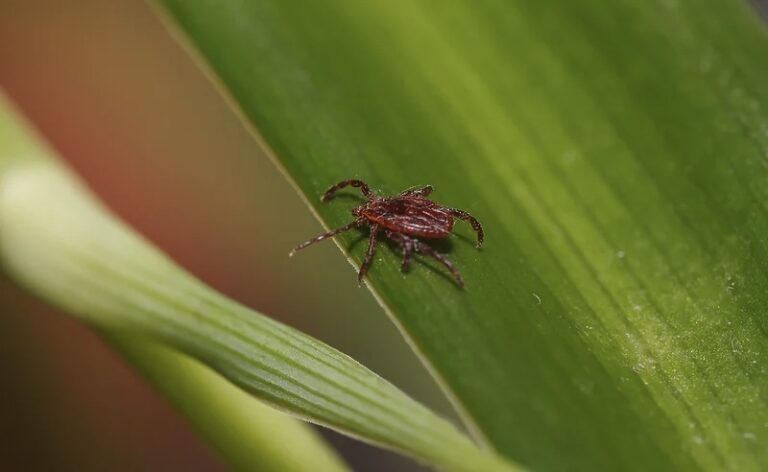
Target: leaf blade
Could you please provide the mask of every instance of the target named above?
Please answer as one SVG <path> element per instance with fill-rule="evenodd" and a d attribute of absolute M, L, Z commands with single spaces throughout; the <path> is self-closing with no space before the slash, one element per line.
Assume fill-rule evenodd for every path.
<path fill-rule="evenodd" d="M 439 5 L 428 2 L 332 3 L 299 9 L 277 2 L 227 1 L 222 9 L 199 2 L 161 1 L 184 30 L 329 226 L 343 225 L 345 204 L 322 207 L 311 197 L 341 178 L 363 178 L 389 194 L 415 184 L 435 183 L 436 198 L 474 212 L 487 227 L 488 243 L 480 255 L 460 240 L 450 249 L 468 283 L 467 294 L 454 293 L 441 277 L 423 270 L 403 281 L 397 273 L 397 257 L 386 252 L 372 269 L 371 287 L 480 432 L 501 451 L 537 467 L 617 468 L 760 468 L 768 459 L 752 442 L 766 435 L 765 386 L 757 372 L 767 349 L 760 316 L 765 280 L 760 268 L 768 259 L 760 234 L 765 228 L 765 92 L 757 84 L 766 70 L 766 35 L 742 5 L 716 1 L 707 11 L 688 1 L 658 3 L 578 1 L 558 6 L 526 1 Z M 732 294 L 734 286 L 747 286 L 740 296 Z M 354 238 L 342 236 L 344 250 Z M 362 247 L 350 251 L 358 262 Z M 729 196 L 720 200 L 708 188 Z"/>

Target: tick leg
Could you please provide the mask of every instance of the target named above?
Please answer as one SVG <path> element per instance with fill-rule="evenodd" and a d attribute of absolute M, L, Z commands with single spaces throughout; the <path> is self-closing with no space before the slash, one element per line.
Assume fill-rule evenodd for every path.
<path fill-rule="evenodd" d="M 356 220 L 341 227 L 328 232 L 317 236 L 313 238 L 303 242 L 297 246 L 289 253 L 289 257 L 294 255 L 294 253 L 311 245 L 331 237 L 359 226 L 362 224 L 363 220 Z"/>
<path fill-rule="evenodd" d="M 484 238 L 484 232 L 482 226 L 477 219 L 472 216 L 468 213 L 464 211 L 456 209 L 448 209 L 449 213 L 454 217 L 470 223 L 473 229 L 477 234 L 477 246 L 479 249 L 482 245 Z"/>
<path fill-rule="evenodd" d="M 420 188 L 410 189 L 406 190 L 401 193 L 401 196 L 420 196 L 425 197 L 432 193 L 433 189 L 432 185 L 427 185 Z"/>
<path fill-rule="evenodd" d="M 363 276 L 365 275 L 372 260 L 375 250 L 376 246 L 378 242 L 377 237 L 380 227 L 379 225 L 374 224 L 370 226 L 369 244 L 365 255 L 364 260 L 360 268 L 358 275 L 358 284 L 362 283 Z"/>
<path fill-rule="evenodd" d="M 339 182 L 332 186 L 325 192 L 321 198 L 321 201 L 325 202 L 334 196 L 337 191 L 345 187 L 350 186 L 359 188 L 364 196 L 370 200 L 373 196 L 371 191 L 367 184 L 360 180 L 350 179 Z"/>
<path fill-rule="evenodd" d="M 397 243 L 400 247 L 403 253 L 403 257 L 401 265 L 401 271 L 405 271 L 408 267 L 410 262 L 411 257 L 415 249 L 413 239 L 397 233 L 392 233 L 391 231 L 387 231 L 386 234 L 389 239 Z"/>
<path fill-rule="evenodd" d="M 447 268 L 454 278 L 457 284 L 464 289 L 464 283 L 463 279 L 458 271 L 448 259 L 427 244 L 415 238 L 411 238 L 402 234 L 387 231 L 387 237 L 399 244 L 403 251 L 403 260 L 401 266 L 403 270 L 407 267 L 413 252 L 421 253 L 429 256 L 435 259 Z"/>
<path fill-rule="evenodd" d="M 412 238 L 413 242 L 417 251 L 428 256 L 432 257 L 446 267 L 453 276 L 459 287 L 464 288 L 464 282 L 462 277 L 458 271 L 449 260 L 440 253 L 436 251 L 430 246 L 423 242 Z"/>
<path fill-rule="evenodd" d="M 404 272 L 406 271 L 409 265 L 411 256 L 413 252 L 413 248 L 411 244 L 406 243 L 402 246 L 403 252 L 403 258 L 401 264 L 401 271 Z"/>

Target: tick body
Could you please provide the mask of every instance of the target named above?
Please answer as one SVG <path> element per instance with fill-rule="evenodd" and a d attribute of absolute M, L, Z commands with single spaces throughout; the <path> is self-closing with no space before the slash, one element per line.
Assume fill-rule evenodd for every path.
<path fill-rule="evenodd" d="M 461 210 L 445 207 L 427 198 L 433 190 L 431 186 L 409 189 L 393 196 L 378 197 L 373 194 L 367 184 L 359 180 L 345 180 L 329 188 L 320 199 L 324 202 L 332 198 L 337 191 L 348 186 L 359 188 L 368 201 L 351 210 L 355 220 L 346 225 L 308 240 L 295 247 L 290 255 L 308 246 L 349 230 L 366 226 L 370 228 L 368 248 L 358 274 L 358 281 L 361 281 L 371 263 L 381 233 L 399 246 L 403 254 L 401 269 L 406 270 L 414 253 L 419 253 L 432 257 L 442 264 L 451 274 L 458 285 L 463 288 L 464 282 L 458 271 L 449 260 L 420 239 L 438 239 L 447 237 L 453 231 L 455 218 L 468 222 L 477 234 L 477 248 L 483 244 L 484 234 L 481 224 L 471 215 Z"/>

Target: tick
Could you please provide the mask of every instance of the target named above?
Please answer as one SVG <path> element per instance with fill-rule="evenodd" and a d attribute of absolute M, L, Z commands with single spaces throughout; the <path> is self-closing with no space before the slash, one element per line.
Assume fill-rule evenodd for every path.
<path fill-rule="evenodd" d="M 332 198 L 337 191 L 348 186 L 359 188 L 368 201 L 351 210 L 355 220 L 339 228 L 317 236 L 298 245 L 291 251 L 290 255 L 313 244 L 352 229 L 368 226 L 370 230 L 368 247 L 358 274 L 358 281 L 361 282 L 370 265 L 381 233 L 400 247 L 403 255 L 401 271 L 407 270 L 413 253 L 419 253 L 432 257 L 445 266 L 460 287 L 464 287 L 463 279 L 452 263 L 443 255 L 418 238 L 431 239 L 439 239 L 447 237 L 453 229 L 455 219 L 466 220 L 477 234 L 477 248 L 481 247 L 484 237 L 483 229 L 478 220 L 465 211 L 443 206 L 426 198 L 434 191 L 432 186 L 408 189 L 394 196 L 378 197 L 372 193 L 368 185 L 364 181 L 351 179 L 340 182 L 329 188 L 321 197 L 321 201 L 325 202 Z"/>

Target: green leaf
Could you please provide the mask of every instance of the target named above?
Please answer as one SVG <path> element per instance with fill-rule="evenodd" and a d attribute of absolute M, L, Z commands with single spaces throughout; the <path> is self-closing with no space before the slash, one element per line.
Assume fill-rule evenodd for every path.
<path fill-rule="evenodd" d="M 468 288 L 458 291 L 441 267 L 427 261 L 401 276 L 397 250 L 381 246 L 369 275 L 370 288 L 435 374 L 479 438 L 510 457 L 538 469 L 610 470 L 709 469 L 759 470 L 768 467 L 768 412 L 766 291 L 768 260 L 768 43 L 764 27 L 743 2 L 678 0 L 567 1 L 503 0 L 440 2 L 423 0 L 292 2 L 277 0 L 161 0 L 167 14 L 182 31 L 328 228 L 346 223 L 357 200 L 341 197 L 323 205 L 317 199 L 329 185 L 346 178 L 362 178 L 383 195 L 416 185 L 434 184 L 434 200 L 472 212 L 486 226 L 487 244 L 480 252 L 473 248 L 471 230 L 459 223 L 456 236 L 440 247 L 462 272 Z M 354 232 L 339 237 L 341 247 L 359 264 L 366 246 Z"/>
<path fill-rule="evenodd" d="M 323 343 L 249 309 L 217 293 L 189 275 L 101 207 L 94 198 L 63 166 L 52 161 L 26 134 L 0 96 L 0 127 L 21 146 L 7 146 L 0 141 L 0 261 L 9 274 L 32 292 L 75 315 L 119 342 L 140 365 L 150 360 L 141 350 L 142 343 L 155 354 L 157 365 L 145 369 L 154 380 L 175 384 L 172 376 L 157 372 L 165 364 L 181 362 L 163 351 L 169 349 L 197 359 L 243 389 L 271 405 L 299 417 L 398 451 L 445 469 L 461 471 L 483 470 L 496 471 L 518 470 L 491 452 L 483 451 L 451 425 L 360 364 Z M 335 470 L 341 467 L 334 459 L 319 455 L 311 468 Z M 195 379 L 187 379 L 184 385 L 164 385 L 184 401 L 192 400 L 174 388 L 192 387 Z M 235 463 L 243 459 L 241 446 L 219 438 L 230 449 Z M 262 454 L 275 449 L 274 444 L 262 444 Z M 293 439 L 298 444 L 314 440 L 306 437 Z M 198 418 L 208 426 L 215 426 L 215 421 Z M 194 366 L 180 366 L 193 376 Z M 285 458 L 275 457 L 273 462 L 286 462 Z M 280 453 L 290 453 L 290 443 Z M 234 421 L 230 428 L 240 427 Z"/>

